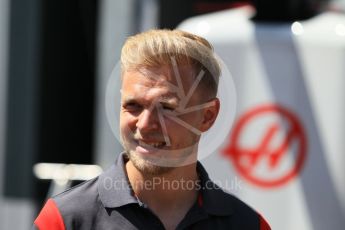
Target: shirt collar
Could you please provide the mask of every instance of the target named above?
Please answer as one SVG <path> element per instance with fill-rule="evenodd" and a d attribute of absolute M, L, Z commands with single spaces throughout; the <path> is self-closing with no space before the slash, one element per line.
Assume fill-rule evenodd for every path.
<path fill-rule="evenodd" d="M 230 215 L 234 212 L 233 207 L 233 196 L 225 192 L 209 178 L 208 174 L 205 169 L 199 161 L 197 164 L 197 171 L 199 175 L 201 188 L 200 189 L 202 201 L 202 206 L 206 212 L 212 215 L 221 216 L 225 216 Z"/>
<path fill-rule="evenodd" d="M 126 156 L 125 153 L 121 153 L 113 165 L 106 171 L 99 176 L 98 190 L 101 201 L 106 208 L 114 208 L 133 203 L 138 203 L 137 198 L 133 194 L 125 169 Z M 197 164 L 197 169 L 200 179 L 200 190 L 202 198 L 202 208 L 209 214 L 220 216 L 225 216 L 233 213 L 232 196 L 224 192 L 221 188 L 211 181 L 206 171 L 199 161 Z"/>
<path fill-rule="evenodd" d="M 104 207 L 110 208 L 114 208 L 122 206 L 127 204 L 134 203 L 139 203 L 133 194 L 133 190 L 131 189 L 129 181 L 126 173 L 125 168 L 126 157 L 124 153 L 120 153 L 118 157 L 114 164 L 106 171 L 99 176 L 98 190 L 101 202 L 103 203 Z"/>

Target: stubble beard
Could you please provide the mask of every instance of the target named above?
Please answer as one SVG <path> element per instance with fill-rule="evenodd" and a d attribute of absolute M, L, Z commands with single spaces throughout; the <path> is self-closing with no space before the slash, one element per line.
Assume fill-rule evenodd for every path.
<path fill-rule="evenodd" d="M 127 150 L 126 153 L 129 159 L 137 170 L 141 172 L 143 175 L 158 176 L 165 174 L 173 170 L 176 167 L 167 167 L 158 165 L 150 161 L 151 160 L 144 159 L 138 155 L 135 151 L 131 150 Z"/>
<path fill-rule="evenodd" d="M 150 159 L 149 158 L 145 159 L 133 150 L 133 147 L 129 146 L 132 144 L 126 143 L 122 140 L 122 144 L 124 148 L 126 154 L 128 158 L 132 163 L 136 169 L 142 173 L 143 175 L 158 176 L 166 174 L 179 167 L 193 163 L 197 162 L 197 144 L 191 147 L 186 148 L 181 150 L 165 150 L 166 152 L 164 155 L 167 157 L 161 156 L 156 156 Z M 175 151 L 179 153 L 178 158 L 173 158 Z"/>

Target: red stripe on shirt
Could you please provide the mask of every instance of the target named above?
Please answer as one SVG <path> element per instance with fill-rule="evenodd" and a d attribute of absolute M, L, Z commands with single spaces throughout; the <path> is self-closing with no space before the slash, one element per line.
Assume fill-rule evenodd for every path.
<path fill-rule="evenodd" d="M 65 230 L 63 219 L 54 201 L 55 200 L 49 199 L 44 206 L 38 216 L 34 222 L 34 223 L 38 228 L 40 230 Z"/>
<path fill-rule="evenodd" d="M 200 192 L 199 191 L 198 198 L 198 203 L 199 207 L 202 207 L 203 205 L 203 198 Z"/>
<path fill-rule="evenodd" d="M 260 230 L 271 230 L 270 226 L 269 225 L 265 219 L 260 215 Z"/>

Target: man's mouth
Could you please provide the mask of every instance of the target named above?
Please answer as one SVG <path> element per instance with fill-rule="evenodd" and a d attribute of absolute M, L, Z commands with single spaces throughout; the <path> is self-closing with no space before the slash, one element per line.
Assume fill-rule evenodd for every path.
<path fill-rule="evenodd" d="M 166 146 L 166 142 L 162 141 L 164 142 L 158 141 L 152 141 L 138 140 L 138 144 L 143 147 L 148 148 L 146 147 L 159 148 L 164 148 Z"/>

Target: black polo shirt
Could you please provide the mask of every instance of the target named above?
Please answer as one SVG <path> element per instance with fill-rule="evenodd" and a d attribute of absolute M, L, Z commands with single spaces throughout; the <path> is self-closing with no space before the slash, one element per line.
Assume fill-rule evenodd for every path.
<path fill-rule="evenodd" d="M 111 168 L 92 180 L 87 181 L 49 199 L 41 211 L 34 223 L 33 229 L 48 230 L 76 229 L 80 230 L 103 229 L 109 230 L 116 229 L 165 229 L 162 223 L 159 219 L 147 206 L 137 199 L 132 190 L 125 171 L 125 165 L 126 159 L 125 154 L 122 153 Z M 243 230 L 270 229 L 268 225 L 260 215 L 244 203 L 232 195 L 225 192 L 210 180 L 207 173 L 199 161 L 196 167 L 200 178 L 200 190 L 198 199 L 179 224 L 176 229 L 239 229 Z"/>

